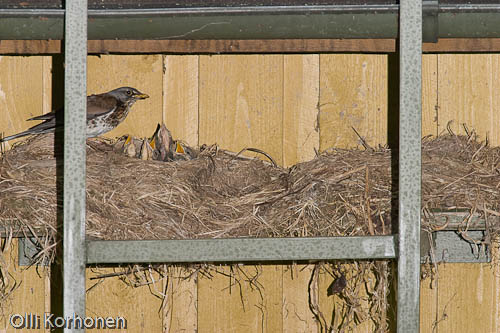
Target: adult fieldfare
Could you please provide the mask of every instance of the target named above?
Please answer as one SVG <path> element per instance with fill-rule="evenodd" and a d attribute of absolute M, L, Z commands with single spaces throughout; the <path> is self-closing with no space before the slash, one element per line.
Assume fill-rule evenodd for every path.
<path fill-rule="evenodd" d="M 149 96 L 138 91 L 137 89 L 129 87 L 121 87 L 103 94 L 91 95 L 87 97 L 87 138 L 101 135 L 113 129 L 121 123 L 127 116 L 132 106 L 137 100 L 149 98 Z M 29 120 L 43 120 L 43 122 L 30 128 L 23 132 L 0 139 L 0 142 L 29 135 L 53 132 L 59 126 L 59 121 L 56 125 L 56 118 L 63 119 L 64 112 L 62 108 L 49 113 L 28 119 Z"/>

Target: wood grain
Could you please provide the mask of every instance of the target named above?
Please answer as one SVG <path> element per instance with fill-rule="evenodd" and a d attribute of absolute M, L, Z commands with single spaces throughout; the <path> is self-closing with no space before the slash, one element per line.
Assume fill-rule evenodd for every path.
<path fill-rule="evenodd" d="M 210 144 L 217 143 L 223 148 L 237 152 L 245 147 L 251 147 L 263 150 L 272 156 L 278 164 L 282 164 L 283 112 L 283 56 L 277 55 L 246 55 L 236 56 L 222 55 L 220 56 L 200 56 L 199 139 L 200 144 Z"/>
<path fill-rule="evenodd" d="M 319 110 L 320 150 L 324 150 L 330 147 L 348 148 L 357 147 L 362 147 L 362 142 L 357 136 L 353 128 L 373 147 L 379 144 L 387 144 L 387 113 L 388 105 L 387 96 L 388 90 L 387 55 L 337 54 L 327 55 L 320 55 L 320 101 Z"/>
<path fill-rule="evenodd" d="M 163 58 L 164 64 L 163 87 L 163 121 L 170 130 L 174 138 L 183 140 L 192 146 L 198 146 L 198 106 L 199 100 L 198 95 L 199 73 L 199 56 L 186 56 L 168 55 Z"/>
<path fill-rule="evenodd" d="M 204 274 L 199 280 L 198 287 L 198 332 L 282 332 L 282 280 L 275 277 L 282 275 L 281 266 L 277 265 L 263 266 L 248 266 L 242 265 L 232 270 L 226 266 L 217 267 L 218 273 L 214 273 L 211 278 Z"/>
<path fill-rule="evenodd" d="M 433 135 L 438 135 L 438 55 L 432 54 L 422 55 L 422 136 Z"/>
<path fill-rule="evenodd" d="M 454 133 L 465 134 L 463 123 L 470 129 L 474 129 L 482 140 L 488 137 L 490 143 L 494 146 L 500 145 L 500 133 L 497 128 L 500 123 L 500 115 L 498 111 L 500 106 L 500 79 L 500 54 L 456 54 L 452 55 L 438 55 L 439 78 L 438 91 L 438 131 L 446 133 L 447 124 L 451 121 L 450 127 Z"/>
<path fill-rule="evenodd" d="M 115 56 L 104 55 L 99 57 L 93 56 L 88 56 L 87 89 L 88 94 L 99 93 L 103 93 L 122 86 L 128 86 L 133 87 L 144 93 L 148 94 L 150 98 L 136 102 L 125 121 L 115 129 L 104 135 L 111 138 L 127 134 L 133 135 L 139 137 L 148 137 L 152 136 L 158 123 L 161 123 L 163 115 L 162 107 L 163 99 L 162 95 L 163 85 L 163 59 L 161 55 L 137 55 Z"/>
<path fill-rule="evenodd" d="M 101 40 L 89 41 L 88 46 L 89 53 L 129 53 L 133 50 L 138 53 L 175 53 L 182 54 L 211 53 L 215 54 L 228 53 L 254 53 L 258 54 L 273 53 L 307 53 L 330 52 L 372 52 L 376 53 L 385 52 L 395 52 L 395 39 L 284 39 L 255 39 L 251 40 L 126 40 Z M 19 45 L 18 50 L 23 49 Z M 2 51 L 0 42 L 0 52 Z"/>
<path fill-rule="evenodd" d="M 315 150 L 319 150 L 319 135 L 317 126 L 319 95 L 319 55 L 284 55 L 283 127 L 283 160 L 284 166 L 290 166 L 300 162 L 308 161 L 315 157 Z"/>
<path fill-rule="evenodd" d="M 198 299 L 197 294 L 197 288 L 198 274 L 191 269 L 186 269 L 182 267 L 168 267 L 169 278 L 163 280 L 166 285 L 166 298 L 163 310 L 163 332 L 173 333 L 174 332 L 196 332 L 198 315 L 197 306 Z"/>
<path fill-rule="evenodd" d="M 395 52 L 395 39 L 277 39 L 259 40 L 254 40 L 88 40 L 88 53 L 93 54 L 108 54 L 112 53 L 129 54 L 155 53 L 176 54 L 202 54 L 211 53 L 215 54 L 228 53 L 254 53 L 258 54 L 269 53 L 287 53 L 338 52 Z M 0 54 L 11 54 L 15 55 L 26 54 L 57 54 L 62 52 L 61 40 L 1 40 L 0 45 Z M 497 45 L 493 43 L 490 48 Z"/>
<path fill-rule="evenodd" d="M 498 288 L 498 279 L 495 275 L 494 268 L 489 264 L 465 264 L 443 264 L 439 265 L 438 289 L 437 328 L 437 333 L 446 332 L 497 332 L 500 330 L 498 317 L 499 311 Z"/>
<path fill-rule="evenodd" d="M 108 54 L 112 53 L 129 54 L 154 53 L 177 54 L 202 54 L 211 53 L 215 54 L 228 53 L 297 53 L 345 52 L 386 53 L 396 52 L 396 39 L 272 39 L 268 40 L 88 40 L 88 52 L 92 54 Z M 460 52 L 500 52 L 500 38 L 442 38 L 436 43 L 423 43 L 423 52 L 429 53 Z M 0 40 L 0 54 L 24 55 L 43 54 L 57 54 L 62 53 L 61 40 Z"/>
<path fill-rule="evenodd" d="M 163 321 L 161 309 L 162 301 L 161 295 L 163 285 L 157 273 L 152 273 L 148 277 L 150 282 L 153 278 L 157 283 L 137 287 L 133 287 L 127 284 L 118 277 L 112 277 L 99 280 L 90 280 L 90 278 L 104 274 L 114 273 L 115 269 L 102 267 L 97 270 L 87 269 L 87 279 L 86 286 L 87 290 L 86 305 L 86 316 L 92 316 L 115 317 L 120 316 L 125 318 L 127 322 L 127 330 L 112 329 L 104 330 L 86 330 L 90 332 L 160 332 L 162 329 L 162 321 Z"/>
<path fill-rule="evenodd" d="M 1 304 L 0 321 L 0 331 L 7 332 L 19 332 L 19 330 L 11 326 L 9 322 L 10 315 L 17 314 L 24 316 L 25 313 L 30 313 L 41 316 L 41 326 L 43 326 L 43 314 L 50 311 L 45 301 L 47 296 L 47 292 L 45 283 L 49 272 L 47 268 L 40 268 L 37 272 L 37 267 L 33 266 L 29 268 L 22 266 L 18 266 L 18 240 L 13 238 L 9 247 L 4 248 L 3 253 L 0 253 L 2 269 L 2 273 L 8 273 L 8 275 L 2 277 L 11 286 L 17 285 L 17 287 L 6 300 L 2 300 Z M 43 328 L 30 330 L 30 332 L 46 332 Z M 2 239 L 2 244 L 6 241 Z"/>
<path fill-rule="evenodd" d="M 47 60 L 43 57 L 22 57 L 0 56 L 0 108 L 1 112 L 0 123 L 0 132 L 5 136 L 11 135 L 25 130 L 39 123 L 39 121 L 27 121 L 27 119 L 42 114 L 46 109 L 46 104 L 43 97 L 48 94 L 43 85 L 46 78 L 44 74 L 44 64 Z M 12 140 L 5 143 L 5 148 L 8 149 L 18 140 Z"/>
<path fill-rule="evenodd" d="M 209 275 L 203 274 L 199 277 L 198 284 L 198 332 L 230 332 L 232 326 L 230 312 L 232 309 L 231 304 L 231 298 L 234 298 L 235 293 L 239 295 L 238 286 L 235 286 L 233 278 L 229 267 L 225 266 L 219 266 Z M 224 276 L 219 276 L 220 273 Z"/>
<path fill-rule="evenodd" d="M 438 285 L 436 280 L 432 276 L 430 272 L 425 278 L 421 279 L 420 286 L 420 332 L 432 333 L 438 319 L 437 307 L 438 305 L 438 291 L 437 289 Z"/>
<path fill-rule="evenodd" d="M 309 308 L 309 292 L 308 287 L 314 265 L 297 265 L 286 266 L 283 269 L 283 319 L 283 333 L 306 332 L 314 332 L 318 331 L 319 327 L 317 322 Z"/>
<path fill-rule="evenodd" d="M 48 56 L 42 57 L 42 113 L 44 114 L 48 113 L 52 111 L 52 57 Z"/>

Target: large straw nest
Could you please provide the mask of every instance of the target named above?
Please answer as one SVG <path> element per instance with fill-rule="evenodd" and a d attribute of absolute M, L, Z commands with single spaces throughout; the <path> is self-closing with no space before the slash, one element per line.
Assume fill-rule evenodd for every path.
<path fill-rule="evenodd" d="M 277 167 L 258 159 L 243 158 L 212 147 L 201 152 L 197 159 L 167 163 L 130 158 L 119 152 L 108 142 L 95 141 L 87 147 L 87 236 L 104 239 L 179 239 L 239 237 L 347 236 L 392 233 L 396 210 L 397 176 L 392 170 L 390 161 L 397 161 L 388 149 L 347 150 L 331 149 L 310 161 L 298 164 L 288 169 Z M 423 173 L 422 202 L 425 218 L 424 225 L 432 227 L 432 209 L 467 209 L 476 213 L 500 216 L 500 149 L 489 147 L 471 137 L 448 135 L 435 138 L 425 138 L 422 142 Z M 15 223 L 39 229 L 56 230 L 59 215 L 57 199 L 62 191 L 62 184 L 57 185 L 56 174 L 62 175 L 62 168 L 55 167 L 61 159 L 54 157 L 53 136 L 47 135 L 33 138 L 5 153 L 0 162 L 0 215 L 3 226 Z"/>
<path fill-rule="evenodd" d="M 287 168 L 276 167 L 265 161 L 235 155 L 212 146 L 199 153 L 197 158 L 185 161 L 164 162 L 127 157 L 112 141 L 89 140 L 87 151 L 87 237 L 106 239 L 177 239 L 245 237 L 345 236 L 395 233 L 397 209 L 397 153 L 386 148 L 358 150 L 329 149 L 312 160 Z M 500 150 L 478 141 L 474 135 L 459 136 L 451 135 L 422 139 L 423 178 L 422 191 L 423 226 L 427 231 L 441 228 L 433 218 L 433 210 L 466 210 L 481 217 L 500 216 Z M 47 234 L 52 242 L 62 219 L 58 199 L 62 198 L 62 158 L 54 152 L 54 139 L 52 135 L 33 137 L 4 153 L 0 161 L 0 225 L 9 230 L 20 228 Z M 345 330 L 369 318 L 375 323 L 378 331 L 386 331 L 389 319 L 388 302 L 392 269 L 386 260 L 361 262 L 320 264 L 311 273 L 309 307 L 324 330 Z M 336 278 L 328 290 L 347 305 L 334 310 L 332 322 L 319 306 L 313 288 L 321 271 Z M 217 270 L 216 266 L 190 266 L 190 272 L 202 269 L 207 274 Z M 499 227 L 491 222 L 488 226 L 489 240 L 497 234 Z M 117 274 L 131 276 L 128 268 Z M 13 286 L 5 284 L 5 295 Z M 43 248 L 50 248 L 50 240 Z"/>

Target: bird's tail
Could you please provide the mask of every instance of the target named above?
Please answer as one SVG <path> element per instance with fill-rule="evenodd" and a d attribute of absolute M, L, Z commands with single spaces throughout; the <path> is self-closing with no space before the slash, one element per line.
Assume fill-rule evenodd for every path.
<path fill-rule="evenodd" d="M 17 138 L 23 137 L 29 135 L 41 134 L 46 133 L 53 132 L 56 126 L 56 119 L 52 118 L 53 119 L 48 119 L 43 122 L 32 127 L 25 131 L 9 136 L 0 139 L 0 142 L 4 142 Z M 34 118 L 40 118 L 41 120 L 43 116 L 39 116 Z"/>
<path fill-rule="evenodd" d="M 32 134 L 33 134 L 33 132 L 28 130 L 26 131 L 22 131 L 24 132 L 19 133 L 9 136 L 1 138 L 0 137 L 0 142 L 6 142 L 10 140 L 26 136 Z"/>

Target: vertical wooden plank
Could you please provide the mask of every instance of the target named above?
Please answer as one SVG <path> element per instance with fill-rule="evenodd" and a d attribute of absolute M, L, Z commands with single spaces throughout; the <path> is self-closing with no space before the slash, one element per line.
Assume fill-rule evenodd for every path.
<path fill-rule="evenodd" d="M 37 267 L 33 266 L 29 268 L 18 266 L 18 239 L 13 239 L 11 245 L 0 256 L 2 257 L 0 262 L 2 266 L 2 271 L 9 274 L 3 278 L 9 282 L 9 286 L 18 285 L 18 286 L 7 299 L 3 300 L 0 304 L 2 310 L 0 314 L 0 329 L 9 332 L 19 332 L 19 330 L 11 326 L 9 322 L 10 315 L 17 314 L 24 316 L 26 312 L 41 316 L 41 329 L 28 330 L 31 332 L 46 332 L 43 328 L 43 313 L 51 311 L 46 307 L 45 296 L 45 280 L 48 274 L 48 269 L 40 268 L 37 273 Z"/>
<path fill-rule="evenodd" d="M 163 280 L 168 284 L 166 290 L 167 294 L 163 311 L 163 332 L 173 333 L 174 332 L 197 332 L 197 289 L 198 273 L 190 269 L 179 267 L 170 267 L 168 270 L 169 278 Z"/>
<path fill-rule="evenodd" d="M 198 74 L 199 56 L 188 56 L 166 55 L 163 59 L 163 121 L 170 130 L 174 138 L 182 140 L 193 146 L 198 146 Z M 197 277 L 186 279 L 180 278 L 185 272 L 179 268 L 170 268 L 174 278 L 169 278 L 167 302 L 164 311 L 164 332 L 193 332 L 197 330 Z"/>
<path fill-rule="evenodd" d="M 11 135 L 25 130 L 39 122 L 27 121 L 27 119 L 42 114 L 43 110 L 43 86 L 44 82 L 43 69 L 43 65 L 45 57 L 0 56 L 0 108 L 2 112 L 0 119 L 0 131 L 5 136 Z M 12 140 L 5 143 L 5 148 L 8 149 L 18 140 Z"/>
<path fill-rule="evenodd" d="M 277 265 L 265 266 L 239 266 L 234 268 L 232 272 L 228 267 L 218 267 L 217 270 L 223 274 L 215 273 L 212 278 L 203 275 L 199 280 L 198 289 L 198 332 L 282 332 L 282 280 L 277 278 L 282 276 L 281 266 Z"/>
<path fill-rule="evenodd" d="M 429 275 L 422 279 L 421 278 L 420 289 L 420 331 L 426 333 L 432 333 L 435 323 L 437 319 L 437 311 L 438 297 L 437 290 L 438 286 L 437 281 L 433 281 Z"/>
<path fill-rule="evenodd" d="M 200 56 L 199 133 L 200 138 L 199 144 L 207 144 L 218 143 L 221 147 L 234 151 L 238 151 L 246 147 L 252 147 L 264 150 L 274 158 L 278 164 L 282 164 L 283 114 L 283 55 L 219 55 L 217 56 Z"/>
<path fill-rule="evenodd" d="M 438 58 L 438 54 L 424 54 L 422 57 L 422 136 L 433 135 L 438 135 Z"/>
<path fill-rule="evenodd" d="M 151 137 L 156 127 L 162 120 L 162 105 L 163 99 L 162 95 L 163 85 L 163 55 L 103 55 L 101 56 L 88 56 L 88 65 L 87 84 L 88 94 L 96 94 L 106 92 L 119 87 L 126 86 L 131 86 L 150 96 L 148 99 L 139 101 L 134 105 L 126 120 L 115 129 L 104 135 L 111 138 L 127 134 L 140 137 Z"/>
<path fill-rule="evenodd" d="M 319 150 L 318 112 L 319 98 L 319 69 L 319 55 L 284 55 L 283 128 L 283 162 L 285 167 L 313 159 L 315 155 L 315 150 Z M 314 265 L 295 265 L 283 267 L 283 332 L 310 332 L 318 330 L 318 326 L 313 314 L 309 308 L 309 283 Z"/>
<path fill-rule="evenodd" d="M 163 58 L 164 63 L 163 86 L 163 121 L 170 130 L 174 138 L 183 140 L 192 146 L 198 145 L 198 106 L 199 56 L 189 55 L 167 55 Z"/>
<path fill-rule="evenodd" d="M 315 332 L 319 329 L 318 324 L 313 314 L 309 308 L 309 282 L 313 271 L 314 265 L 295 265 L 283 267 L 283 333 L 306 332 Z"/>
<path fill-rule="evenodd" d="M 466 263 L 462 264 L 439 264 L 438 289 L 437 332 L 498 332 L 498 300 L 497 296 L 498 280 L 495 274 L 495 268 L 490 264 L 479 264 Z"/>
<path fill-rule="evenodd" d="M 369 145 L 374 146 L 387 143 L 387 111 L 388 103 L 387 99 L 388 87 L 387 55 L 351 54 L 321 54 L 320 59 L 320 103 L 319 107 L 320 149 L 324 150 L 330 147 L 348 148 L 361 146 L 361 141 L 352 128 L 356 129 Z"/>
<path fill-rule="evenodd" d="M 124 283 L 119 277 L 111 277 L 100 280 L 90 280 L 91 277 L 101 275 L 114 273 L 116 271 L 112 268 L 100 268 L 94 272 L 88 267 L 86 277 L 87 296 L 86 303 L 86 316 L 99 316 L 106 317 L 110 316 L 114 318 L 118 316 L 124 317 L 127 322 L 127 329 L 87 330 L 89 332 L 162 332 L 162 315 L 161 311 L 162 299 L 154 295 L 161 295 L 163 285 L 157 273 L 152 273 L 152 277 L 157 281 L 154 285 L 145 285 L 138 287 L 133 287 Z"/>
<path fill-rule="evenodd" d="M 438 127 L 440 132 L 446 131 L 446 127 L 449 121 L 453 121 L 450 128 L 457 134 L 465 134 L 462 124 L 466 124 L 470 129 L 474 128 L 483 140 L 487 136 L 491 145 L 500 145 L 500 133 L 497 128 L 500 121 L 500 115 L 498 111 L 500 106 L 500 79 L 500 54 L 439 54 L 438 58 L 439 96 L 439 110 Z"/>
<path fill-rule="evenodd" d="M 284 166 L 290 166 L 299 162 L 310 160 L 315 157 L 315 149 L 319 150 L 319 135 L 317 126 L 319 95 L 319 55 L 285 55 L 284 58 L 283 125 L 283 156 Z"/>
<path fill-rule="evenodd" d="M 199 144 L 207 144 L 218 143 L 222 148 L 238 151 L 246 147 L 252 147 L 262 149 L 272 156 L 279 164 L 283 164 L 283 55 L 222 55 L 220 56 L 200 56 L 199 79 Z M 261 272 L 257 281 L 261 285 L 259 289 L 243 282 L 239 285 L 230 285 L 245 275 L 255 275 L 255 266 L 243 266 L 236 279 L 217 275 L 210 279 L 200 278 L 198 285 L 198 329 L 203 332 L 256 331 L 277 332 L 282 330 L 282 266 L 265 266 L 260 268 Z M 228 269 L 224 267 L 224 273 L 229 274 Z"/>
<path fill-rule="evenodd" d="M 230 312 L 232 309 L 230 305 L 230 299 L 235 293 L 239 294 L 234 283 L 229 267 L 225 266 L 218 266 L 208 274 L 202 273 L 198 280 L 198 332 L 230 332 L 232 326 Z"/>
<path fill-rule="evenodd" d="M 494 300 L 495 306 L 492 312 L 493 320 L 493 326 L 497 332 L 500 331 L 500 255 L 499 257 L 500 251 L 499 240 L 496 236 L 492 241 L 493 245 L 491 250 L 492 252 L 492 268 L 494 271 L 494 289 L 495 291 L 493 296 Z"/>
<path fill-rule="evenodd" d="M 43 57 L 42 62 L 42 113 L 44 114 L 48 113 L 52 111 L 52 59 L 51 55 L 46 57 Z"/>
<path fill-rule="evenodd" d="M 249 301 L 249 306 L 253 303 L 256 309 L 257 315 L 261 317 L 262 324 L 261 329 L 262 332 L 283 332 L 283 314 L 282 310 L 283 294 L 283 283 L 282 279 L 283 273 L 283 265 L 263 265 L 256 268 L 251 268 L 249 273 L 245 274 L 248 276 L 252 276 L 256 270 L 260 274 L 254 282 L 260 284 L 260 289 L 249 285 L 253 297 Z M 240 313 L 241 316 L 246 314 Z"/>

